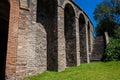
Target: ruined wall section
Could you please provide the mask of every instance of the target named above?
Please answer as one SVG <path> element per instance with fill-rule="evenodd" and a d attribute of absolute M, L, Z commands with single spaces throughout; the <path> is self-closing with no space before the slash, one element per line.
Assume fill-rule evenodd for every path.
<path fill-rule="evenodd" d="M 27 43 L 28 45 L 27 38 L 27 34 L 28 24 L 26 22 L 28 21 L 27 18 L 29 16 L 25 15 L 29 13 L 29 12 L 25 10 L 20 9 L 19 21 L 18 36 L 18 42 L 17 53 L 16 68 L 16 76 L 19 77 L 26 76 L 27 62 L 27 53 L 28 55 L 27 50 Z"/>
<path fill-rule="evenodd" d="M 41 23 L 37 23 L 37 15 L 36 17 L 37 13 L 36 14 L 37 10 L 37 0 L 35 1 L 36 0 L 31 0 L 31 3 L 30 10 L 31 8 L 30 12 L 31 20 L 31 25 L 28 27 L 30 28 L 29 31 L 31 32 L 29 32 L 31 35 L 31 37 L 33 33 L 34 35 L 34 40 L 31 40 L 30 44 L 31 42 L 34 44 L 33 48 L 34 46 L 35 55 L 35 59 L 36 63 L 35 64 L 37 65 L 35 65 L 37 69 L 36 73 L 39 73 L 45 71 L 47 67 L 47 62 L 46 64 L 47 60 L 47 54 L 46 56 L 47 50 L 46 52 L 47 48 L 47 39 L 46 32 L 43 25 Z M 32 36 L 31 38 L 33 39 Z M 33 41 L 35 42 L 32 42 Z"/>
<path fill-rule="evenodd" d="M 24 7 L 23 6 L 23 5 L 27 5 L 23 0 L 23 2 L 21 1 L 22 6 L 20 6 L 20 10 L 19 25 L 18 42 L 17 59 L 16 65 L 17 63 L 16 70 L 17 68 L 16 72 L 16 75 L 17 79 L 21 78 L 35 74 L 40 73 L 46 70 L 46 33 L 42 25 L 42 24 L 36 22 L 36 11 L 37 1 L 33 0 L 31 0 L 30 5 L 28 8 Z"/>
<path fill-rule="evenodd" d="M 98 36 L 96 37 L 95 38 L 93 44 L 93 50 L 91 55 L 90 56 L 91 63 L 93 61 L 98 61 L 102 60 L 105 49 L 105 44 L 106 46 L 105 41 L 105 40 L 104 36 Z"/>
<path fill-rule="evenodd" d="M 37 0 L 30 0 L 30 2 L 26 0 L 20 0 L 19 15 L 19 23 L 18 32 L 17 31 L 15 32 L 19 34 L 15 38 L 16 41 L 16 39 L 18 40 L 18 43 L 16 43 L 17 41 L 13 42 L 14 40 L 12 40 L 13 38 L 10 40 L 8 41 L 10 42 L 12 41 L 8 46 L 13 48 L 16 49 L 16 48 L 12 47 L 13 43 L 14 43 L 16 47 L 17 45 L 17 50 L 15 50 L 11 49 L 7 51 L 10 53 L 14 53 L 15 57 L 12 63 L 13 56 L 10 59 L 7 63 L 8 65 L 10 60 L 12 64 L 14 61 L 14 67 L 12 67 L 6 72 L 10 73 L 9 72 L 13 74 L 12 72 L 14 72 L 14 77 L 19 80 L 19 79 L 23 79 L 23 78 L 28 76 L 37 74 L 38 73 L 42 73 L 42 72 L 47 70 L 47 51 L 53 51 L 50 53 L 54 52 L 55 49 L 52 48 L 56 48 L 55 55 L 53 54 L 52 58 L 56 60 L 51 60 L 55 62 L 56 63 L 54 65 L 50 63 L 50 65 L 53 65 L 49 67 L 55 68 L 55 70 L 60 71 L 64 70 L 66 67 L 66 60 L 65 43 L 64 24 L 64 6 L 63 5 L 65 1 L 65 4 L 70 3 L 74 7 L 76 15 L 79 11 L 79 8 L 74 5 L 70 0 L 58 0 L 59 5 L 57 5 L 57 11 L 56 14 L 58 15 L 53 17 L 55 18 L 49 17 L 50 19 L 49 19 L 50 22 L 45 22 L 47 21 L 43 19 L 46 18 L 43 16 L 43 18 L 41 17 L 40 16 L 40 20 L 41 18 L 45 25 L 44 25 L 40 22 L 37 21 Z M 76 33 L 75 31 L 76 41 L 76 52 L 75 57 L 76 62 L 75 65 L 79 65 L 80 63 L 80 48 L 79 43 L 80 45 L 79 38 L 79 16 L 75 16 L 75 27 Z M 47 50 L 47 34 L 50 35 L 50 43 L 54 44 L 54 46 L 53 47 L 49 47 L 49 50 Z M 54 29 L 55 30 L 55 39 L 51 39 L 53 38 Z M 54 18 L 59 23 L 50 23 L 53 22 L 54 22 Z M 51 30 L 48 34 L 45 28 L 47 28 L 47 30 Z M 9 75 L 8 78 L 11 77 L 11 74 L 7 74 Z M 13 32 L 10 32 L 13 34 L 8 34 L 10 35 L 14 35 Z M 50 27 L 54 26 L 55 24 L 55 27 L 53 28 Z M 93 36 L 92 34 L 92 30 L 91 32 L 91 36 Z M 11 56 L 11 54 L 8 54 L 8 56 Z M 13 12 L 10 14 L 14 15 Z M 10 28 L 11 30 L 12 26 L 12 24 Z M 55 40 L 53 43 L 52 40 Z M 14 25 L 14 26 L 18 25 L 18 24 Z M 13 31 L 16 29 L 12 29 Z M 13 69 L 14 71 L 10 70 Z M 51 22 L 50 20 L 51 19 L 52 19 Z M 84 25 L 87 26 L 87 24 Z M 47 27 L 44 26 L 47 25 Z M 84 33 L 88 34 L 85 32 L 84 32 Z M 9 67 L 9 65 L 6 66 Z M 86 37 L 88 36 L 83 36 Z M 51 9 L 53 9 L 52 7 Z M 42 14 L 44 15 L 46 14 Z M 12 17 L 11 19 L 13 19 Z M 10 78 L 9 80 L 11 80 Z M 18 6 L 18 3 L 17 4 Z M 13 25 L 13 22 L 12 23 Z M 13 51 L 15 52 L 12 52 Z M 86 58 L 87 60 L 87 57 Z"/>

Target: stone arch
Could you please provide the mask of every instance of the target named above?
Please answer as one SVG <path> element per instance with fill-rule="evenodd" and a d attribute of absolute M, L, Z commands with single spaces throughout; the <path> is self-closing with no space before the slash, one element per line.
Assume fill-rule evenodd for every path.
<path fill-rule="evenodd" d="M 57 70 L 58 64 L 58 56 L 57 58 L 58 54 L 57 54 L 58 52 L 58 44 L 57 37 L 58 39 L 57 26 L 57 4 L 58 6 L 57 2 L 58 4 L 57 0 L 49 1 L 51 0 L 37 0 L 37 22 L 42 24 L 43 25 L 45 30 L 46 30 L 47 42 L 47 69 L 50 70 Z"/>
<path fill-rule="evenodd" d="M 85 18 L 83 14 L 81 12 L 79 15 L 79 36 L 80 40 L 79 38 L 80 42 L 80 59 L 81 63 L 83 63 L 87 61 L 86 58 L 87 53 L 86 52 L 86 25 L 85 27 L 86 23 Z"/>
<path fill-rule="evenodd" d="M 73 10 L 74 10 L 75 16 L 76 18 L 77 16 L 77 11 L 74 4 L 70 1 L 68 0 L 63 0 L 65 1 L 61 1 L 63 2 L 61 6 L 63 8 L 67 7 L 65 6 L 69 4 L 69 6 L 70 4 Z"/>
<path fill-rule="evenodd" d="M 0 9 L 1 7 L 0 12 L 0 27 L 1 25 L 0 30 L 0 80 L 4 80 L 5 78 L 6 63 L 7 48 L 8 41 L 8 37 L 9 23 L 10 8 L 10 5 L 9 0 L 1 0 L 0 3 Z"/>
<path fill-rule="evenodd" d="M 76 65 L 76 61 L 77 63 L 76 58 L 76 30 L 75 21 L 76 23 L 75 18 L 75 12 L 72 6 L 70 5 L 72 4 L 66 4 L 64 10 L 64 28 L 65 38 L 66 52 L 66 66 L 72 66 Z"/>

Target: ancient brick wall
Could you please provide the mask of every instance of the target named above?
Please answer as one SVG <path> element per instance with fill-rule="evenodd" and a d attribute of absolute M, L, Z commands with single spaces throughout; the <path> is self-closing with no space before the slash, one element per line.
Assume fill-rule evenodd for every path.
<path fill-rule="evenodd" d="M 47 60 L 46 56 L 48 55 L 46 55 L 47 49 L 46 51 L 47 47 L 46 32 L 43 25 L 42 24 L 37 22 L 37 1 L 31 0 L 30 5 L 28 8 L 21 6 L 20 7 L 19 28 L 18 43 L 17 60 L 17 66 L 16 70 L 17 78 L 21 78 L 20 79 L 25 77 L 28 76 L 35 74 L 40 73 L 46 70 L 47 66 L 46 63 L 47 63 L 46 59 Z M 22 3 L 22 2 L 21 0 L 21 4 L 25 5 L 27 4 Z"/>
<path fill-rule="evenodd" d="M 109 37 L 107 32 L 105 32 L 104 35 L 98 36 L 95 37 L 93 41 L 93 43 L 92 47 L 93 45 L 92 54 L 90 54 L 90 59 L 91 63 L 93 61 L 100 61 L 104 58 L 104 54 L 106 46 L 109 42 Z"/>
<path fill-rule="evenodd" d="M 50 2 L 49 0 L 20 0 L 10 0 L 10 15 L 9 24 L 8 43 L 6 65 L 6 79 L 11 80 L 21 80 L 25 77 L 36 74 L 41 73 L 47 70 L 57 71 L 61 71 L 65 69 L 67 67 L 73 66 L 77 66 L 81 64 L 81 62 L 89 62 L 89 56 L 92 52 L 93 42 L 93 26 L 89 18 L 84 11 L 80 8 L 71 0 L 54 0 Z"/>
<path fill-rule="evenodd" d="M 97 36 L 94 40 L 93 46 L 93 50 L 91 55 L 90 56 L 90 61 L 101 61 L 102 60 L 105 49 L 105 47 L 106 45 L 104 36 Z"/>
<path fill-rule="evenodd" d="M 16 57 L 17 52 L 16 54 L 17 50 L 17 46 L 18 42 L 17 43 L 18 39 L 18 28 L 19 22 L 18 24 L 19 20 L 19 4 L 18 0 L 10 0 L 10 13 L 9 24 L 8 39 L 8 45 L 6 46 L 8 46 L 7 50 L 6 63 L 6 70 L 5 68 L 6 72 L 5 76 L 6 74 L 6 79 L 10 80 L 14 80 L 16 76 L 16 73 L 15 75 L 16 71 L 16 61 L 17 55 Z"/>

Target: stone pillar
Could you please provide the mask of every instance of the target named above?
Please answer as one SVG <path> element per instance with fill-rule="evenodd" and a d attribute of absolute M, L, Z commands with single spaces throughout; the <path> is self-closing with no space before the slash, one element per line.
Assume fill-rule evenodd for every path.
<path fill-rule="evenodd" d="M 91 46 L 90 50 L 91 54 L 90 52 L 91 55 L 93 48 L 93 33 L 91 27 L 90 28 L 90 48 Z"/>
<path fill-rule="evenodd" d="M 86 40 L 85 38 L 86 42 L 86 51 L 85 49 L 87 56 L 86 55 L 87 58 L 87 63 L 91 62 L 90 61 L 89 56 L 89 49 L 88 36 L 88 24 L 85 24 L 85 29 L 86 33 L 85 31 L 86 35 Z"/>
<path fill-rule="evenodd" d="M 91 40 L 90 38 L 91 42 L 91 53 L 92 55 L 93 47 L 94 35 L 94 31 L 92 23 L 90 26 L 90 36 Z"/>
<path fill-rule="evenodd" d="M 79 18 L 76 17 L 76 61 L 77 61 L 76 65 L 79 66 L 80 64 L 80 44 L 79 46 L 80 42 L 79 38 L 80 40 L 79 35 Z"/>
<path fill-rule="evenodd" d="M 9 25 L 8 40 L 7 54 L 6 63 L 6 80 L 8 79 L 9 80 L 15 80 L 16 72 L 16 65 L 17 51 L 18 37 L 18 28 L 19 22 L 18 24 L 19 20 L 19 1 L 17 0 L 10 0 L 10 14 Z"/>
<path fill-rule="evenodd" d="M 65 42 L 64 29 L 64 9 L 60 6 L 58 6 L 58 71 L 61 71 L 65 69 L 66 67 L 66 60 L 65 47 Z"/>
<path fill-rule="evenodd" d="M 106 45 L 109 43 L 109 36 L 107 32 L 104 33 Z"/>

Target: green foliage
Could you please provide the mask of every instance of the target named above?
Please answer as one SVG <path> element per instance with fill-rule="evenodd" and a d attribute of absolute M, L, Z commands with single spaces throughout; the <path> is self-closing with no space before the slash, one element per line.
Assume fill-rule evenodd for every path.
<path fill-rule="evenodd" d="M 97 7 L 94 12 L 94 19 L 98 22 L 97 27 L 97 35 L 100 35 L 107 31 L 110 36 L 114 36 L 115 32 L 114 32 L 116 28 L 117 25 L 120 25 L 120 0 L 103 0 L 103 2 L 98 5 L 97 6 Z"/>
<path fill-rule="evenodd" d="M 94 12 L 94 16 L 95 20 L 97 20 L 99 22 L 107 17 L 110 17 L 112 20 L 113 16 L 110 16 L 113 14 L 110 14 L 113 8 L 110 4 L 110 1 L 108 0 L 103 0 L 103 2 L 98 5 L 97 6 L 97 7 Z"/>
<path fill-rule="evenodd" d="M 116 61 L 120 60 L 120 39 L 118 39 L 110 38 L 110 42 L 107 46 L 106 51 L 105 49 L 105 54 L 104 61 Z"/>
<path fill-rule="evenodd" d="M 101 20 L 97 26 L 96 32 L 97 30 L 98 34 L 96 35 L 100 36 L 98 35 L 103 35 L 105 33 L 103 32 L 108 32 L 108 33 L 111 37 L 114 33 L 114 28 L 116 27 L 113 27 L 117 24 L 115 23 L 108 18 L 105 19 Z"/>
<path fill-rule="evenodd" d="M 115 31 L 114 37 L 120 39 L 120 25 L 117 25 L 115 28 L 114 33 Z"/>
<path fill-rule="evenodd" d="M 114 61 L 112 62 L 98 62 L 87 64 L 81 64 L 80 66 L 76 67 L 68 68 L 64 71 L 60 72 L 52 72 L 48 71 L 38 75 L 27 78 L 24 80 L 120 80 L 120 61 L 114 62 Z"/>

